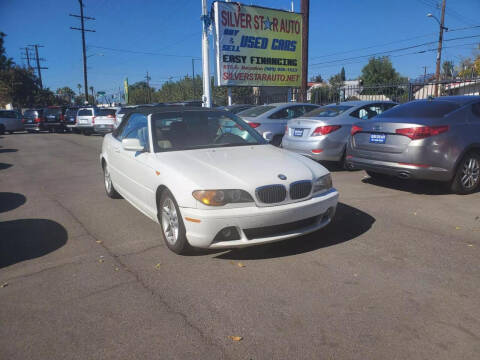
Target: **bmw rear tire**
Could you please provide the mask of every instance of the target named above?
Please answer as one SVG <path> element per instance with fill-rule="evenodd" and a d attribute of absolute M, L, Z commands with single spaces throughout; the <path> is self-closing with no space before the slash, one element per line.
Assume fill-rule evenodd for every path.
<path fill-rule="evenodd" d="M 108 165 L 105 161 L 103 168 L 104 176 L 104 181 L 105 189 L 107 196 L 113 199 L 117 199 L 121 198 L 121 196 L 116 190 L 111 179 L 111 176 L 109 170 Z"/>

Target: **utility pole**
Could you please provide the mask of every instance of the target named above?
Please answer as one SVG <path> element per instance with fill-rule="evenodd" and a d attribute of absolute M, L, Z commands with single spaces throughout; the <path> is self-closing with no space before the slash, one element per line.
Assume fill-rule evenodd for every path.
<path fill-rule="evenodd" d="M 306 101 L 307 93 L 308 65 L 308 52 L 309 30 L 309 0 L 301 0 L 301 12 L 303 16 L 302 37 L 302 72 L 301 95 L 301 100 L 305 102 Z"/>
<path fill-rule="evenodd" d="M 208 29 L 210 25 L 210 19 L 208 15 L 207 2 L 206 0 L 202 0 L 202 14 L 201 18 L 202 22 L 202 54 L 203 76 L 203 107 L 211 108 L 211 94 L 210 71 L 209 47 L 208 34 Z"/>
<path fill-rule="evenodd" d="M 80 18 L 81 24 L 81 28 L 71 27 L 69 28 L 73 30 L 77 30 L 81 31 L 82 37 L 83 62 L 84 78 L 85 100 L 88 104 L 88 91 L 87 70 L 87 60 L 86 53 L 85 36 L 85 32 L 95 32 L 95 30 L 91 30 L 85 29 L 84 24 L 84 19 L 91 20 L 95 20 L 95 18 L 89 17 L 84 16 L 83 11 L 83 0 L 78 0 L 80 7 L 80 15 L 69 14 L 69 16 Z"/>
<path fill-rule="evenodd" d="M 28 47 L 23 47 L 25 48 L 20 48 L 20 49 L 25 51 L 25 58 L 22 58 L 22 60 L 26 60 L 27 62 L 27 69 L 30 70 L 31 70 L 30 57 L 29 49 L 30 50 Z"/>
<path fill-rule="evenodd" d="M 49 69 L 46 67 L 41 67 L 40 65 L 40 61 L 44 61 L 44 59 L 43 58 L 39 58 L 38 48 L 44 46 L 37 44 L 33 44 L 31 45 L 27 45 L 35 48 L 35 58 L 34 60 L 36 61 L 37 73 L 39 79 L 40 87 L 42 90 L 43 88 L 43 84 L 41 74 L 41 70 L 44 69 Z"/>
<path fill-rule="evenodd" d="M 424 83 L 426 83 L 426 76 L 427 66 L 422 66 L 422 67 L 424 70 Z"/>
<path fill-rule="evenodd" d="M 443 38 L 443 33 L 444 29 L 449 30 L 444 26 L 445 10 L 446 4 L 446 0 L 442 1 L 441 17 L 440 24 L 439 37 L 438 48 L 436 64 L 436 76 L 435 74 L 436 79 L 435 90 L 435 97 L 438 97 L 439 92 L 438 83 L 440 79 L 440 78 L 441 57 Z"/>
<path fill-rule="evenodd" d="M 150 78 L 149 74 L 147 70 L 145 78 L 146 79 L 147 89 L 146 99 L 146 103 L 150 103 L 151 101 L 150 88 L 149 81 L 151 80 L 151 76 Z"/>

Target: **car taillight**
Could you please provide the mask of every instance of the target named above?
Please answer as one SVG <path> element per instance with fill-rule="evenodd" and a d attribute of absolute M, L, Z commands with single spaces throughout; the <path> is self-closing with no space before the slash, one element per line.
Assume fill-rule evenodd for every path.
<path fill-rule="evenodd" d="M 96 123 L 95 122 L 95 116 L 92 116 L 92 124 Z"/>
<path fill-rule="evenodd" d="M 288 126 L 285 126 L 285 135 L 288 135 Z"/>
<path fill-rule="evenodd" d="M 25 121 L 25 118 L 22 118 L 21 122 L 22 120 L 22 123 L 25 123 L 26 119 Z"/>
<path fill-rule="evenodd" d="M 64 116 L 62 113 L 60 116 L 60 121 L 64 121 Z"/>
<path fill-rule="evenodd" d="M 351 129 L 351 135 L 353 136 L 357 133 L 362 131 L 363 129 L 359 126 L 353 125 Z"/>
<path fill-rule="evenodd" d="M 250 122 L 252 123 L 248 123 L 250 127 L 255 128 L 259 127 L 259 126 L 262 124 L 258 123 Z"/>
<path fill-rule="evenodd" d="M 450 127 L 446 125 L 444 126 L 423 126 L 410 128 L 406 128 L 396 129 L 397 134 L 406 136 L 413 140 L 423 139 L 431 136 L 438 135 L 442 133 L 447 132 Z"/>
<path fill-rule="evenodd" d="M 331 133 L 341 128 L 341 126 L 339 125 L 328 125 L 326 126 L 321 126 L 316 128 L 313 132 L 311 136 L 317 136 L 326 135 Z"/>
<path fill-rule="evenodd" d="M 40 123 L 44 120 L 41 118 L 35 118 L 34 121 L 36 123 Z"/>

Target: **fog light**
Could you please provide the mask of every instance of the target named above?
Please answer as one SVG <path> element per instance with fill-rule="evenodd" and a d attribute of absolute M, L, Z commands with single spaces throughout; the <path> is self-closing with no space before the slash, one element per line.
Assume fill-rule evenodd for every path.
<path fill-rule="evenodd" d="M 240 236 L 238 230 L 234 227 L 226 227 L 218 232 L 213 241 L 213 243 L 219 242 L 226 241 L 240 240 Z"/>
<path fill-rule="evenodd" d="M 325 222 L 331 220 L 331 218 L 333 215 L 334 210 L 332 207 L 330 208 L 326 211 L 322 217 L 322 222 Z"/>

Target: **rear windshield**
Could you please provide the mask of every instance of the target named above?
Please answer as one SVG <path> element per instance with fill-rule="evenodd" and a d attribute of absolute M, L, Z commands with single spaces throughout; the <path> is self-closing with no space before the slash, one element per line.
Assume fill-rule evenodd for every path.
<path fill-rule="evenodd" d="M 36 117 L 37 115 L 37 111 L 33 110 L 26 110 L 24 113 L 24 117 Z"/>
<path fill-rule="evenodd" d="M 78 109 L 67 109 L 66 111 L 66 115 L 69 116 L 73 116 L 77 114 Z"/>
<path fill-rule="evenodd" d="M 90 109 L 81 109 L 80 111 L 79 109 L 78 116 L 92 116 L 92 110 Z"/>
<path fill-rule="evenodd" d="M 97 111 L 97 115 L 100 116 L 106 116 L 111 115 L 111 116 L 115 115 L 116 111 L 115 109 L 100 109 Z"/>
<path fill-rule="evenodd" d="M 420 118 L 437 118 L 442 117 L 459 108 L 460 106 L 454 103 L 446 101 L 419 100 L 421 101 L 414 101 L 404 104 L 396 106 L 389 110 L 377 116 L 377 118 L 395 118 L 399 117 Z"/>
<path fill-rule="evenodd" d="M 16 113 L 13 111 L 0 111 L 0 118 L 17 118 L 17 113 Z"/>
<path fill-rule="evenodd" d="M 334 117 L 339 115 L 349 109 L 353 107 L 351 106 L 324 106 L 326 107 L 321 107 L 313 110 L 303 115 L 302 117 Z"/>
<path fill-rule="evenodd" d="M 62 113 L 62 109 L 60 108 L 48 108 L 44 110 L 44 114 L 45 116 L 52 115 L 61 115 Z"/>
<path fill-rule="evenodd" d="M 275 108 L 275 106 L 267 106 L 263 105 L 265 106 L 258 106 L 239 112 L 238 115 L 243 117 L 256 117 L 266 112 Z"/>

